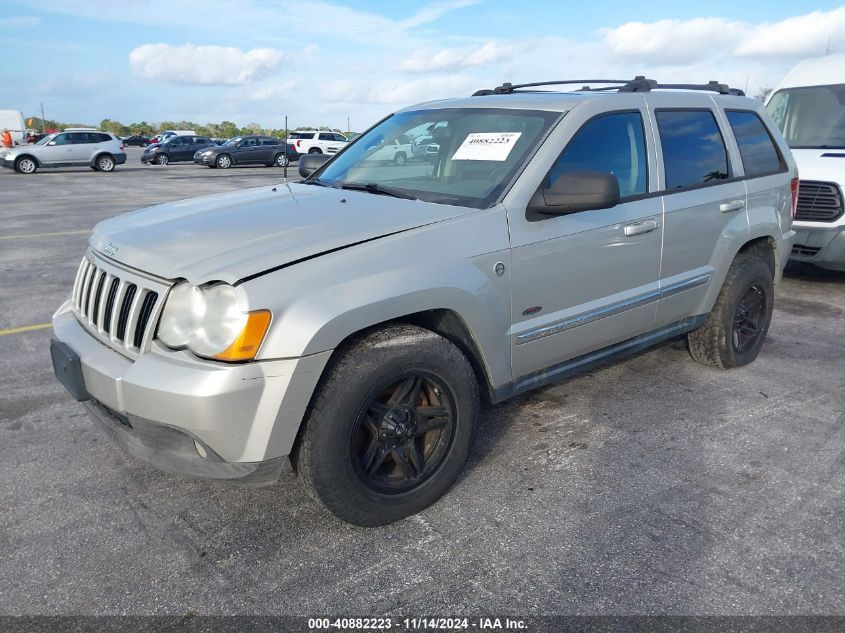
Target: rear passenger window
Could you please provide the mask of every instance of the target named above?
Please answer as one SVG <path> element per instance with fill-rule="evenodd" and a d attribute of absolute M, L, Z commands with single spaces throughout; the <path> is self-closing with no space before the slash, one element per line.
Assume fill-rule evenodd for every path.
<path fill-rule="evenodd" d="M 583 171 L 589 171 L 615 174 L 618 179 L 621 197 L 643 194 L 647 192 L 647 162 L 644 138 L 642 116 L 637 112 L 620 113 L 604 115 L 588 122 L 577 132 L 558 159 L 549 174 L 549 185 L 564 173 Z"/>
<path fill-rule="evenodd" d="M 729 177 L 727 154 L 724 141 L 713 113 L 709 110 L 656 110 L 656 116 L 658 129 L 661 142 L 666 178 L 666 188 L 670 190 L 680 188 L 705 184 L 715 184 Z"/>
<path fill-rule="evenodd" d="M 279 143 L 276 139 L 268 138 L 264 138 L 262 139 L 261 140 L 261 145 L 264 146 L 274 146 L 279 144 Z"/>
<path fill-rule="evenodd" d="M 726 114 L 738 144 L 744 169 L 745 175 L 751 177 L 765 174 L 769 174 L 784 170 L 783 161 L 770 135 L 762 121 L 756 113 L 749 111 L 728 110 Z"/>

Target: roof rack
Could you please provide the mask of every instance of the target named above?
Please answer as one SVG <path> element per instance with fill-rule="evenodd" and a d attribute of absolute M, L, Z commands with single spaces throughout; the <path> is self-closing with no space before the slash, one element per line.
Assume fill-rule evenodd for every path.
<path fill-rule="evenodd" d="M 660 84 L 656 80 L 648 79 L 643 76 L 637 76 L 632 80 L 592 79 L 550 81 L 519 84 L 504 83 L 493 89 L 484 89 L 476 91 L 472 96 L 483 96 L 497 94 L 511 94 L 518 91 L 523 92 L 531 92 L 522 89 L 546 86 L 583 84 L 577 92 L 593 92 L 615 90 L 619 92 L 647 92 L 660 89 L 697 90 L 714 92 L 738 96 L 746 96 L 743 91 L 715 81 L 711 81 L 706 84 Z M 595 88 L 591 84 L 611 84 Z"/>

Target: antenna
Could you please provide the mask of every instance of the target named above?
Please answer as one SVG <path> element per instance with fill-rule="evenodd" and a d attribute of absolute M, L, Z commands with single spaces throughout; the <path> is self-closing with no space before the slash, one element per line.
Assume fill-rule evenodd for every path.
<path fill-rule="evenodd" d="M 829 34 L 827 44 L 826 51 L 825 55 L 828 56 L 830 55 L 830 49 L 831 37 Z"/>

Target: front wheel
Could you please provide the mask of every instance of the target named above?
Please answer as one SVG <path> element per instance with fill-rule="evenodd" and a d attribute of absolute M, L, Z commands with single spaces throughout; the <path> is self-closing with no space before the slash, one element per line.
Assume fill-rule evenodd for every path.
<path fill-rule="evenodd" d="M 309 149 L 308 153 L 311 154 L 321 154 L 323 153 L 321 149 L 316 147 L 312 147 L 314 148 Z"/>
<path fill-rule="evenodd" d="M 732 263 L 714 306 L 703 326 L 687 334 L 690 354 L 698 362 L 723 369 L 746 365 L 756 359 L 765 339 L 771 320 L 774 298 L 773 274 L 768 264 L 752 250 L 738 255 Z"/>
<path fill-rule="evenodd" d="M 468 360 L 451 342 L 427 330 L 408 325 L 395 325 L 360 336 L 340 350 L 317 394 L 294 454 L 296 469 L 310 495 L 340 519 L 358 526 L 381 526 L 419 512 L 439 499 L 455 480 L 467 458 L 480 405 L 477 381 Z"/>
<path fill-rule="evenodd" d="M 37 169 L 37 164 L 34 159 L 27 156 L 18 159 L 15 163 L 15 169 L 18 173 L 25 174 L 30 174 L 34 173 Z"/>
<path fill-rule="evenodd" d="M 232 166 L 232 160 L 230 156 L 226 154 L 222 154 L 216 158 L 215 163 L 217 167 L 222 169 L 226 169 Z"/>
<path fill-rule="evenodd" d="M 403 152 L 398 152 L 394 157 L 393 163 L 397 166 L 404 166 L 407 161 L 407 155 Z"/>
<path fill-rule="evenodd" d="M 157 154 L 155 162 L 159 165 L 167 165 L 169 162 L 169 156 L 166 154 Z"/>

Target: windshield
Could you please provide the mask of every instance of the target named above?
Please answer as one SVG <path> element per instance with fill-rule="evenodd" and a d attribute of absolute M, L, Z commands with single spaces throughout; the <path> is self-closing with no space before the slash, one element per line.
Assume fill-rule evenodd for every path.
<path fill-rule="evenodd" d="M 485 208 L 494 202 L 561 114 L 557 112 L 506 109 L 460 108 L 403 112 L 395 114 L 358 138 L 321 171 L 313 183 L 339 187 L 367 185 L 369 191 L 386 190 L 430 202 L 478 208 Z M 412 152 L 410 142 L 425 136 L 425 152 Z"/>
<path fill-rule="evenodd" d="M 223 142 L 223 146 L 227 146 L 234 145 L 239 142 L 241 141 L 242 137 L 236 137 L 228 140 L 224 143 Z"/>
<path fill-rule="evenodd" d="M 41 139 L 34 144 L 36 145 L 45 145 L 56 137 L 57 133 L 53 133 L 46 136 Z"/>
<path fill-rule="evenodd" d="M 789 145 L 792 149 L 811 148 L 845 148 L 845 84 L 787 89 L 774 94 L 767 105 L 767 109 L 781 130 Z"/>

